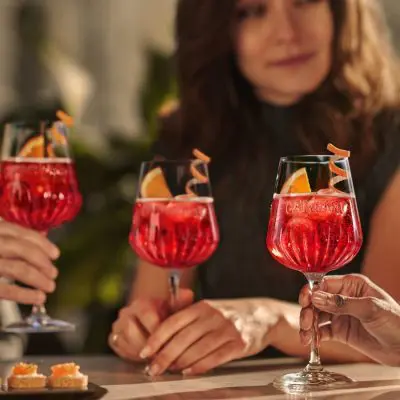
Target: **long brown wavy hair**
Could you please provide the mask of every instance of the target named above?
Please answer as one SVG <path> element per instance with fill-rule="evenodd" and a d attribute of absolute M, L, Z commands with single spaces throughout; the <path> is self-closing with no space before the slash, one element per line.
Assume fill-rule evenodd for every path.
<path fill-rule="evenodd" d="M 333 45 L 333 62 L 329 76 L 317 90 L 300 101 L 296 107 L 296 132 L 306 150 L 311 153 L 321 152 L 329 141 L 353 151 L 356 168 L 362 169 L 384 144 L 384 138 L 381 134 L 382 129 L 373 128 L 377 121 L 389 121 L 393 112 L 400 104 L 400 82 L 398 64 L 381 8 L 376 0 L 330 0 L 335 30 L 335 39 Z M 176 63 L 180 106 L 178 111 L 164 121 L 162 132 L 172 150 L 171 156 L 187 157 L 194 146 L 198 146 L 213 157 L 247 144 L 248 132 L 260 130 L 260 107 L 250 84 L 244 79 L 236 65 L 232 34 L 237 0 L 179 0 L 176 24 Z"/>

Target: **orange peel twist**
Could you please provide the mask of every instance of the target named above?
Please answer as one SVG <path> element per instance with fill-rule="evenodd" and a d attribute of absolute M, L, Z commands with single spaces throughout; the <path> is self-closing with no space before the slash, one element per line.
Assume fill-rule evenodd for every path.
<path fill-rule="evenodd" d="M 56 113 L 57 118 L 62 122 L 69 128 L 71 128 L 74 124 L 74 119 L 69 115 L 63 111 L 62 110 L 58 110 Z"/>
<path fill-rule="evenodd" d="M 65 145 L 67 144 L 67 140 L 63 133 L 61 132 L 60 127 L 57 126 L 57 122 L 55 123 L 54 123 L 50 129 L 51 134 L 54 141 L 58 144 Z"/>
<path fill-rule="evenodd" d="M 339 183 L 344 181 L 348 179 L 348 172 L 341 168 L 334 163 L 344 158 L 349 158 L 351 153 L 348 151 L 337 147 L 330 143 L 329 143 L 326 149 L 335 155 L 331 159 L 329 163 L 329 168 L 332 173 L 336 175 L 330 179 L 329 184 L 329 188 L 342 193 L 342 191 L 334 187 Z"/>
<path fill-rule="evenodd" d="M 186 196 L 192 197 L 196 196 L 192 189 L 193 185 L 196 185 L 200 183 L 208 183 L 208 177 L 203 174 L 198 170 L 198 166 L 204 164 L 208 164 L 211 162 L 211 158 L 206 155 L 199 150 L 194 148 L 193 153 L 195 158 L 192 162 L 190 166 L 190 171 L 193 176 L 193 178 L 188 181 L 185 188 Z"/>
<path fill-rule="evenodd" d="M 61 130 L 60 123 L 59 121 L 61 121 L 66 127 L 70 128 L 74 125 L 74 121 L 72 117 L 63 111 L 59 109 L 56 113 L 56 117 L 60 120 L 55 122 L 53 123 L 51 128 L 50 129 L 53 138 L 58 144 L 65 145 L 67 144 L 67 141 L 64 135 Z"/>

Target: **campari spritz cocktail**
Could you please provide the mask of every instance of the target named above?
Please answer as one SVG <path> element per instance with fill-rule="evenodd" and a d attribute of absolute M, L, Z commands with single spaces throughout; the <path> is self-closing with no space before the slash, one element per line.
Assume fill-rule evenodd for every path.
<path fill-rule="evenodd" d="M 351 261 L 358 253 L 362 244 L 362 232 L 350 170 L 348 158 L 333 156 L 300 156 L 282 158 L 280 162 L 275 193 L 272 203 L 267 238 L 267 247 L 273 257 L 284 266 L 302 272 L 308 280 L 311 290 L 317 289 L 325 274 L 342 267 Z M 321 365 L 319 353 L 318 317 L 315 310 L 310 361 L 306 368 L 301 372 L 286 375 L 275 380 L 275 387 L 292 392 L 307 392 L 340 385 L 351 382 L 350 378 L 324 370 Z"/>
<path fill-rule="evenodd" d="M 141 259 L 169 271 L 169 277 L 172 305 L 176 300 L 180 277 L 182 270 L 204 263 L 216 250 L 219 240 L 219 235 L 206 162 L 199 160 L 180 161 L 147 162 L 142 165 L 137 198 L 134 207 L 132 224 L 130 236 L 130 244 Z"/>
<path fill-rule="evenodd" d="M 82 206 L 82 198 L 78 188 L 74 162 L 71 156 L 68 138 L 68 126 L 59 120 L 53 123 L 44 122 L 16 123 L 6 125 L 3 141 L 0 177 L 0 216 L 5 220 L 38 231 L 45 236 L 50 230 L 74 219 Z M 74 325 L 67 322 L 50 318 L 46 311 L 44 305 L 34 305 L 31 313 L 24 321 L 11 324 L 3 330 L 10 332 L 28 332 L 32 333 L 65 331 L 74 329 Z"/>

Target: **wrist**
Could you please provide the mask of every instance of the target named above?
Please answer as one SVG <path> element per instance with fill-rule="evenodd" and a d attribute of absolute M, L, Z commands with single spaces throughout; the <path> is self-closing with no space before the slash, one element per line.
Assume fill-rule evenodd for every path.
<path fill-rule="evenodd" d="M 269 330 L 266 344 L 273 347 L 282 352 L 288 355 L 296 357 L 308 357 L 308 348 L 303 346 L 300 341 L 299 330 L 300 329 L 299 322 L 300 307 L 296 304 L 272 299 L 268 299 L 268 304 L 270 308 L 274 310 L 276 320 Z"/>
<path fill-rule="evenodd" d="M 274 347 L 279 348 L 279 344 L 282 340 L 282 334 L 284 334 L 285 330 L 286 329 L 288 324 L 287 323 L 284 315 L 279 315 L 277 319 L 275 324 L 271 327 L 268 333 L 268 343 L 269 345 Z"/>
<path fill-rule="evenodd" d="M 277 322 L 277 317 L 272 307 L 268 306 L 264 299 L 249 299 L 224 300 L 205 300 L 209 305 L 216 309 L 228 320 L 232 323 L 246 345 L 245 356 L 250 356 L 256 354 L 264 349 L 269 343 L 270 330 L 274 327 Z"/>
<path fill-rule="evenodd" d="M 400 366 L 400 348 L 394 347 L 388 347 L 390 348 L 382 349 L 376 349 L 378 350 L 373 349 L 372 351 L 368 352 L 369 358 L 371 360 L 379 363 L 380 364 L 396 367 Z"/>

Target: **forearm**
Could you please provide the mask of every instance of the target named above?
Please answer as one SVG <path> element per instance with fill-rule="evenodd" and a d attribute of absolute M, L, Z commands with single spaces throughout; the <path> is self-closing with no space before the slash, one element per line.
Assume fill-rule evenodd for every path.
<path fill-rule="evenodd" d="M 268 346 L 272 346 L 289 356 L 300 357 L 308 360 L 310 348 L 301 345 L 299 334 L 299 319 L 300 307 L 296 304 L 268 298 L 257 298 L 253 299 L 222 300 L 210 302 L 215 306 L 227 317 L 234 320 L 240 330 L 245 333 L 244 336 L 252 338 L 249 343 L 248 355 L 252 355 L 257 353 Z M 367 357 L 346 345 L 336 342 L 324 342 L 321 347 L 321 356 L 323 361 L 328 362 L 355 362 L 370 361 Z"/>

